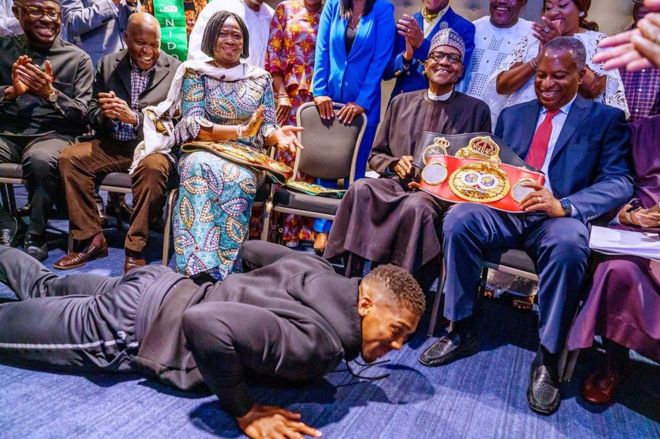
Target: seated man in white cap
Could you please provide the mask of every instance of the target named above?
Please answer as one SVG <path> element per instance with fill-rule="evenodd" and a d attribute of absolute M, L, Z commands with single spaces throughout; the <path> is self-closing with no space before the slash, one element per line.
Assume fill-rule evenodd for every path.
<path fill-rule="evenodd" d="M 450 29 L 443 29 L 433 38 L 425 66 L 425 73 L 429 80 L 428 89 L 398 95 L 391 101 L 375 141 L 369 161 L 369 166 L 383 177 L 378 179 L 362 179 L 355 182 L 343 198 L 330 233 L 324 256 L 330 258 L 342 255 L 345 259 L 347 276 L 361 275 L 365 259 L 377 263 L 395 263 L 412 273 L 427 292 L 437 275 L 441 245 L 438 232 L 446 205 L 427 193 L 410 190 L 408 186 L 413 170 L 413 158 L 425 145 L 419 144 L 424 131 L 449 134 L 491 131 L 490 110 L 484 102 L 455 91 L 454 87 L 464 70 L 465 45 L 460 35 Z"/>

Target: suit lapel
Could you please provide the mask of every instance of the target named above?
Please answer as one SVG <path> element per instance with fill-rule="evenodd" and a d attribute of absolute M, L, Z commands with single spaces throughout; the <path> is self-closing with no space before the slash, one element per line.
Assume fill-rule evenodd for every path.
<path fill-rule="evenodd" d="M 580 127 L 584 119 L 588 116 L 589 112 L 590 102 L 578 95 L 572 105 L 561 132 L 560 133 L 554 148 L 550 163 L 557 157 L 563 148 L 565 148 L 572 136 Z"/>
<path fill-rule="evenodd" d="M 539 101 L 535 100 L 530 102 L 523 110 L 524 117 L 522 118 L 520 124 L 521 142 L 520 144 L 522 149 L 520 156 L 521 158 L 525 159 L 528 153 L 534 135 L 536 130 L 536 125 L 540 108 Z"/>
<path fill-rule="evenodd" d="M 126 92 L 126 95 L 130 97 L 131 95 L 131 78 L 130 71 L 131 71 L 129 59 L 130 59 L 128 52 L 126 52 L 125 56 L 120 60 L 117 66 L 117 72 Z"/>

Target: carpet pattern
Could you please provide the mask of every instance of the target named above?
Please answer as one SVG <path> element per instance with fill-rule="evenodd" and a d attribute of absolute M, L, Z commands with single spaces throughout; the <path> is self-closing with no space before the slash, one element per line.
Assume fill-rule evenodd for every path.
<path fill-rule="evenodd" d="M 391 362 L 368 369 L 363 374 L 373 376 L 389 372 L 389 378 L 373 382 L 357 379 L 348 372 L 345 363 L 318 383 L 292 388 L 252 383 L 251 388 L 259 402 L 281 405 L 302 413 L 304 421 L 322 431 L 325 438 L 515 438 L 523 437 L 554 438 L 660 438 L 660 367 L 643 361 L 633 361 L 631 374 L 613 405 L 603 408 L 590 405 L 579 398 L 579 384 L 603 357 L 595 350 L 582 352 L 572 383 L 564 383 L 562 406 L 552 417 L 540 416 L 528 410 L 525 396 L 530 365 L 538 343 L 535 312 L 516 312 L 500 302 L 483 301 L 480 323 L 481 351 L 474 356 L 439 368 L 425 368 L 416 359 L 432 341 L 426 338 L 424 328 L 402 349 L 386 357 Z M 64 374 L 0 365 L 0 437 L 5 439 L 32 438 L 114 438 L 215 437 L 232 438 L 241 436 L 233 420 L 220 409 L 214 396 L 185 393 L 134 374 Z M 77 271 L 120 275 L 123 264 L 123 232 L 109 229 L 106 233 L 112 248 L 108 257 L 90 263 L 79 270 L 57 273 L 62 275 Z M 153 263 L 159 263 L 162 239 L 152 233 L 148 258 Z M 48 268 L 65 253 L 63 247 L 52 249 L 45 264 Z M 14 295 L 2 285 L 0 297 L 9 298 Z M 54 221 L 51 225 L 66 231 L 66 222 Z M 353 370 L 361 369 L 352 363 Z"/>

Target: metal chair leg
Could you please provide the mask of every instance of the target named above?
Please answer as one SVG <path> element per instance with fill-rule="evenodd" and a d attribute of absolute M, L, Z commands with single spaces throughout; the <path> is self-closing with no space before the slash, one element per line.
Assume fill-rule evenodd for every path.
<path fill-rule="evenodd" d="M 444 258 L 441 258 L 440 271 L 439 275 L 438 288 L 434 298 L 433 307 L 431 313 L 427 335 L 429 337 L 433 336 L 436 328 L 442 296 L 444 292 L 444 286 L 446 279 L 446 272 L 444 264 Z"/>
<path fill-rule="evenodd" d="M 167 266 L 169 262 L 169 256 L 170 238 L 172 231 L 172 220 L 176 197 L 178 196 L 178 189 L 174 189 L 169 192 L 167 197 L 166 204 L 166 221 L 164 226 L 163 235 L 162 263 L 162 264 Z"/>
<path fill-rule="evenodd" d="M 273 205 L 272 200 L 268 199 L 266 202 L 264 208 L 264 218 L 261 235 L 260 239 L 263 241 L 268 241 L 269 236 L 270 232 L 270 227 L 271 217 Z"/>

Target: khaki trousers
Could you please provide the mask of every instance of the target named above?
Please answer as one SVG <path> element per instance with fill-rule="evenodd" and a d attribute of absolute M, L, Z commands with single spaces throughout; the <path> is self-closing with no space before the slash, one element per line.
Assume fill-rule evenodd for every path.
<path fill-rule="evenodd" d="M 127 172 L 132 162 L 134 148 L 138 143 L 134 141 L 124 142 L 105 138 L 71 145 L 63 150 L 59 158 L 59 168 L 64 187 L 69 213 L 70 229 L 73 239 L 80 241 L 87 240 L 102 231 L 101 224 L 95 201 L 95 189 L 97 179 L 111 172 Z M 167 182 L 173 170 L 173 165 L 169 157 L 163 154 L 151 154 L 141 161 L 132 178 L 133 210 L 130 226 L 125 239 L 125 248 L 134 252 L 142 252 L 147 245 L 150 219 L 161 215 L 167 187 Z"/>

